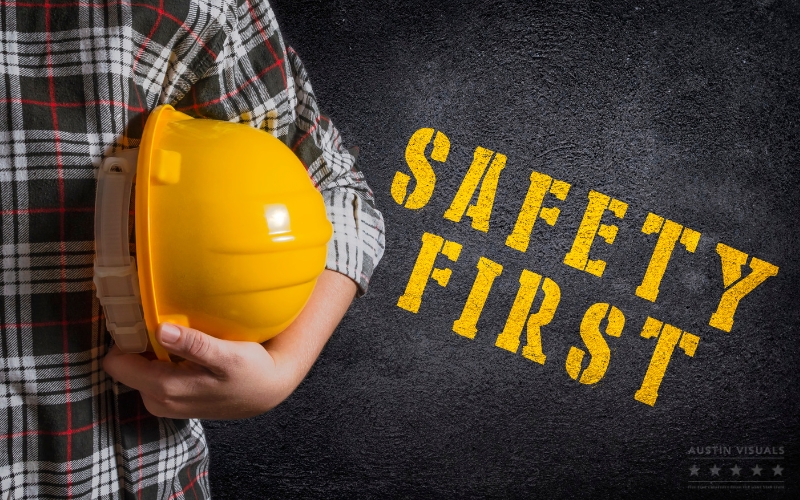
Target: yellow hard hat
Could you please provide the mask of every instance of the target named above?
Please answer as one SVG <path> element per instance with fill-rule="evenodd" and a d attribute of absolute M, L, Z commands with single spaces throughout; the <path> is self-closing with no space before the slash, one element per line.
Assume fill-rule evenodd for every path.
<path fill-rule="evenodd" d="M 123 350 L 140 353 L 147 347 L 145 332 L 159 359 L 170 359 L 153 335 L 158 324 L 166 321 L 192 327 L 222 339 L 262 342 L 281 332 L 297 317 L 307 301 L 325 265 L 327 244 L 332 232 L 321 195 L 313 185 L 303 165 L 288 147 L 268 133 L 242 124 L 193 118 L 166 105 L 156 108 L 147 120 L 134 168 L 132 152 L 105 159 L 98 177 L 95 280 L 110 332 Z M 129 184 L 136 169 L 135 210 L 136 261 L 129 256 L 127 238 L 115 235 L 127 227 Z M 136 308 L 140 306 L 144 324 L 136 316 Z"/>

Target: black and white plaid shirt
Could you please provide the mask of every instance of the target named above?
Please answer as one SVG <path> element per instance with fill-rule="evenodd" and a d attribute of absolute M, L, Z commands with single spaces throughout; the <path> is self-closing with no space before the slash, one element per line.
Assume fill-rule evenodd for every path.
<path fill-rule="evenodd" d="M 92 284 L 95 173 L 105 155 L 137 146 L 148 112 L 163 102 L 194 116 L 245 122 L 268 131 L 293 148 L 324 195 L 334 231 L 326 265 L 353 278 L 363 291 L 384 249 L 383 222 L 371 192 L 329 120 L 321 115 L 301 61 L 291 49 L 285 47 L 269 5 L 260 0 L 200 1 L 4 0 L 0 5 L 0 206 L 2 213 L 2 287 L 0 359 L 0 498 L 208 498 L 208 454 L 200 422 L 156 418 L 146 411 L 137 392 L 113 382 L 100 367 L 110 341 Z"/>

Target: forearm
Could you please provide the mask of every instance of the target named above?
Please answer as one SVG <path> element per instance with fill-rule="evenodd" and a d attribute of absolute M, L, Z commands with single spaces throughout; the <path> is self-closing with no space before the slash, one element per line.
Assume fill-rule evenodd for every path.
<path fill-rule="evenodd" d="M 305 308 L 290 326 L 279 335 L 263 344 L 274 360 L 285 384 L 287 397 L 299 384 L 308 372 L 349 307 L 357 291 L 357 287 L 354 281 L 345 275 L 326 269 L 320 276 L 313 292 Z"/>

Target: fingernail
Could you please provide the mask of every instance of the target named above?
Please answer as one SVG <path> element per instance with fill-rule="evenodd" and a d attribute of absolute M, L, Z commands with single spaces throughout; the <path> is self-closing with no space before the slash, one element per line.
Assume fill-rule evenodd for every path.
<path fill-rule="evenodd" d="M 181 334 L 180 330 L 177 326 L 168 323 L 164 323 L 161 327 L 161 339 L 162 343 L 166 343 L 170 344 L 175 343 L 179 339 Z"/>

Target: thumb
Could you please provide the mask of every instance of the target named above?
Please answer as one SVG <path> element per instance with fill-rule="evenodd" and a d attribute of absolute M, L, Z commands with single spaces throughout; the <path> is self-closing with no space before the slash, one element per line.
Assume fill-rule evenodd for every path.
<path fill-rule="evenodd" d="M 222 373 L 227 364 L 226 360 L 229 356 L 229 349 L 226 341 L 216 338 L 197 330 L 171 323 L 162 323 L 159 327 L 157 333 L 157 340 L 168 352 L 203 366 L 215 373 Z"/>

